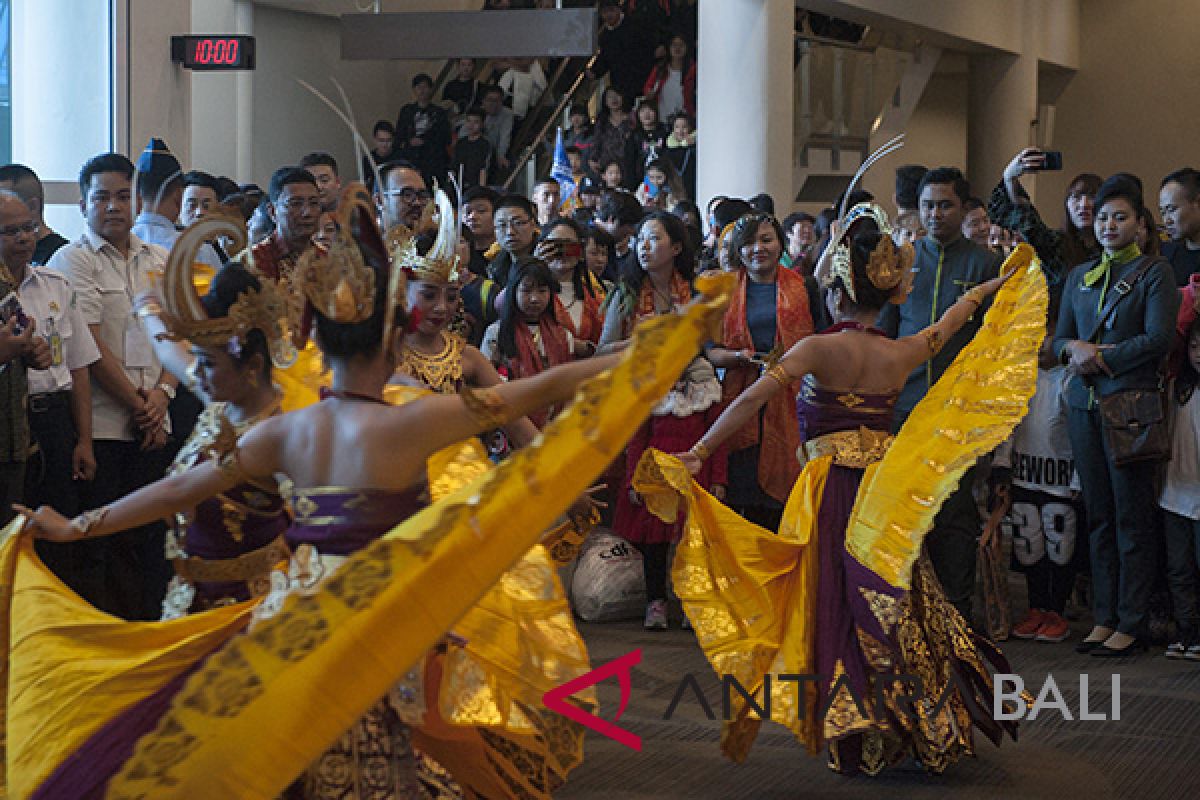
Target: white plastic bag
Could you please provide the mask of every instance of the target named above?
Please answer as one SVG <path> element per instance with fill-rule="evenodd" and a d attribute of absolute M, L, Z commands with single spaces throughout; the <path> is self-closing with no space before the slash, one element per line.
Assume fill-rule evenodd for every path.
<path fill-rule="evenodd" d="M 596 528 L 582 546 L 571 581 L 570 595 L 574 611 L 582 619 L 589 622 L 607 622 L 639 618 L 644 614 L 646 598 L 642 556 L 635 546 L 606 529 Z"/>

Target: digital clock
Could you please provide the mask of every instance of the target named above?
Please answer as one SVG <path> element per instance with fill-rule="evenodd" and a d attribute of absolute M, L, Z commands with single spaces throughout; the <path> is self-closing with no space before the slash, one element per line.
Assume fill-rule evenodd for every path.
<path fill-rule="evenodd" d="M 185 68 L 195 70 L 251 70 L 255 68 L 255 40 L 253 36 L 243 35 L 183 35 L 171 37 L 171 59 Z"/>

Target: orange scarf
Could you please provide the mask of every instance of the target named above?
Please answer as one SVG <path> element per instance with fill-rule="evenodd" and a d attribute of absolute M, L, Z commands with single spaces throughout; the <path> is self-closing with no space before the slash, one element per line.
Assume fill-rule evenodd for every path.
<path fill-rule="evenodd" d="M 794 381 L 785 392 L 777 392 L 768 402 L 762 420 L 762 443 L 758 467 L 758 482 L 766 493 L 780 502 L 785 502 L 801 470 L 796 454 L 799 439 L 795 400 L 800 388 L 800 381 Z M 775 348 L 781 354 L 798 341 L 815 331 L 804 277 L 782 267 L 777 270 L 776 319 Z M 755 349 L 746 321 L 747 272 L 742 268 L 738 273 L 738 284 L 723 320 L 724 347 L 734 350 Z M 760 372 L 756 365 L 726 369 L 723 385 L 723 403 L 727 405 L 758 379 Z M 759 443 L 759 419 L 753 419 L 733 435 L 728 443 L 730 453 Z"/>
<path fill-rule="evenodd" d="M 593 344 L 598 344 L 603 325 L 603 316 L 601 312 L 602 297 L 595 294 L 588 294 L 585 289 L 584 296 L 576 298 L 577 302 L 583 302 L 583 310 L 580 323 L 576 326 L 567 308 L 556 295 L 554 299 L 555 307 L 555 315 L 559 323 L 577 339 L 589 341 Z"/>
<path fill-rule="evenodd" d="M 514 339 L 518 354 L 507 362 L 509 380 L 533 376 L 553 366 L 570 362 L 573 356 L 568 341 L 567 331 L 552 315 L 544 313 L 539 319 L 538 330 L 545 356 L 541 355 L 538 344 L 528 325 L 521 320 L 514 328 Z M 558 408 L 537 410 L 527 416 L 540 430 L 553 414 L 557 413 Z"/>

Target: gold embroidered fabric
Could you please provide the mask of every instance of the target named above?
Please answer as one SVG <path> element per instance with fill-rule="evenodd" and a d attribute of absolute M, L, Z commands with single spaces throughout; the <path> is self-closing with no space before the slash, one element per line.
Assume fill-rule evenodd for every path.
<path fill-rule="evenodd" d="M 1004 270 L 1015 264 L 1025 265 L 997 293 L 976 335 L 917 406 L 877 467 L 864 477 L 847 529 L 846 548 L 857 560 L 896 587 L 908 588 L 912 564 L 937 512 L 968 467 L 1007 438 L 1026 412 L 1036 386 L 1037 355 L 1044 337 L 1048 294 L 1041 266 L 1023 244 L 1005 262 Z"/>
<path fill-rule="evenodd" d="M 450 332 L 443 332 L 444 348 L 433 355 L 422 353 L 410 346 L 403 347 L 398 372 L 415 379 L 439 394 L 452 394 L 458 392 L 463 376 L 462 354 L 468 344 L 463 338 Z"/>
<path fill-rule="evenodd" d="M 173 563 L 176 575 L 182 579 L 191 582 L 214 582 L 249 581 L 269 573 L 272 568 L 289 557 L 289 548 L 281 536 L 262 548 L 227 559 L 202 559 L 194 556 L 174 559 Z"/>
<path fill-rule="evenodd" d="M 612 461 L 636 427 L 692 359 L 726 306 L 733 276 L 714 276 L 696 281 L 705 298 L 683 313 L 645 321 L 623 359 L 612 371 L 583 384 L 573 403 L 543 432 L 540 441 L 434 505 L 430 506 L 347 560 L 315 595 L 288 595 L 279 613 L 231 642 L 192 675 L 154 731 L 140 740 L 134 754 L 109 785 L 109 798 L 273 797 L 381 697 L 396 680 L 450 629 L 458 629 L 464 615 L 537 540 L 545 527 Z M 343 679 L 347 663 L 370 664 L 350 681 Z M 553 628 L 533 633 L 551 636 Z"/>
<path fill-rule="evenodd" d="M 804 447 L 808 460 L 828 455 L 832 457 L 836 466 L 864 468 L 878 461 L 884 456 L 894 437 L 884 432 L 861 427 L 857 430 L 848 430 L 829 433 L 805 442 Z"/>

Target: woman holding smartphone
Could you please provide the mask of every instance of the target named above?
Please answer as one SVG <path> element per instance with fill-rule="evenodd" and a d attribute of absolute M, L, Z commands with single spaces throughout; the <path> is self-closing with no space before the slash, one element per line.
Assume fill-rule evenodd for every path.
<path fill-rule="evenodd" d="M 574 358 L 582 358 L 594 354 L 603 326 L 603 314 L 600 310 L 605 294 L 587 268 L 583 247 L 584 233 L 580 225 L 571 219 L 560 218 L 550 221 L 533 254 L 544 261 L 556 278 L 559 286 L 554 302 L 558 322 L 574 336 Z"/>

